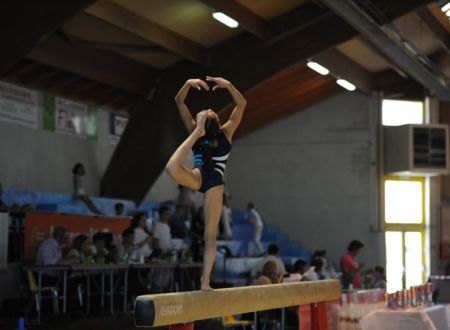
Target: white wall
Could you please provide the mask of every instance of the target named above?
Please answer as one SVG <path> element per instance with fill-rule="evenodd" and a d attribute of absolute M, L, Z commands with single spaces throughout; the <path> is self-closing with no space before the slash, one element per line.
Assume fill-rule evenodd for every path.
<path fill-rule="evenodd" d="M 327 249 L 329 255 L 335 264 L 351 239 L 359 239 L 365 243 L 366 247 L 361 257 L 371 264 L 382 263 L 384 257 L 382 240 L 382 235 L 371 232 L 370 224 L 373 217 L 372 200 L 376 195 L 373 178 L 377 165 L 371 162 L 371 153 L 376 146 L 370 135 L 370 98 L 359 93 L 341 93 L 306 110 L 267 126 L 235 142 L 227 170 L 227 188 L 232 194 L 234 207 L 244 208 L 247 202 L 255 202 L 266 222 L 279 227 L 291 240 L 301 242 L 309 249 Z"/>
<path fill-rule="evenodd" d="M 75 136 L 56 133 L 42 129 L 42 101 L 40 96 L 39 100 L 40 108 L 38 122 L 38 128 L 35 129 L 0 121 L 0 141 L 2 141 L 0 155 L 0 180 L 5 188 L 27 189 L 65 193 L 72 193 L 73 189 L 71 171 L 74 164 L 80 162 L 84 163 L 87 172 L 85 186 L 88 193 L 98 195 L 100 180 L 103 173 L 115 148 L 108 140 L 109 124 L 108 112 L 104 110 L 98 110 L 98 140 L 91 140 Z"/>

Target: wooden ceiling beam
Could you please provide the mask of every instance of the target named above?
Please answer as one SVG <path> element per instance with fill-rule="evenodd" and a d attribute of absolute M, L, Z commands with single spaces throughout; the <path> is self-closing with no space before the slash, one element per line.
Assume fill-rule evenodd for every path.
<path fill-rule="evenodd" d="M 218 11 L 222 12 L 232 18 L 239 22 L 240 25 L 246 30 L 254 35 L 260 39 L 266 39 L 268 35 L 267 30 L 266 22 L 260 17 L 254 13 L 246 7 L 234 0 L 229 0 L 225 1 L 221 0 L 200 0 L 204 3 Z"/>
<path fill-rule="evenodd" d="M 145 18 L 134 12 L 130 11 L 116 3 L 108 1 L 99 1 L 85 10 L 86 12 L 123 30 L 133 34 L 182 56 L 196 63 L 204 63 L 206 50 L 200 45 L 180 35 Z"/>
<path fill-rule="evenodd" d="M 3 45 L 0 64 L 0 76 L 4 76 L 17 63 L 44 37 L 64 23 L 70 17 L 95 1 L 93 0 L 74 0 L 70 1 L 50 0 L 39 1 L 29 0 L 4 0 L 0 2 L 0 44 Z"/>
<path fill-rule="evenodd" d="M 418 10 L 418 15 L 430 30 L 432 31 L 444 50 L 450 55 L 450 38 L 449 34 L 446 29 L 442 26 L 440 22 L 428 8 L 425 7 Z"/>
<path fill-rule="evenodd" d="M 153 79 L 158 72 L 144 65 L 110 52 L 85 48 L 79 48 L 68 43 L 56 36 L 52 36 L 43 41 L 26 56 L 31 59 L 89 79 L 111 85 L 115 87 L 135 93 L 145 95 Z"/>

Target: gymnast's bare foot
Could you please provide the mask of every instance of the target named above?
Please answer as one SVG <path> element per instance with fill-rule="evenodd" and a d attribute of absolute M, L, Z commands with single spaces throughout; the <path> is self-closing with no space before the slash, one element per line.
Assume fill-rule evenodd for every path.
<path fill-rule="evenodd" d="M 201 290 L 204 291 L 213 291 L 213 288 L 209 285 L 209 281 L 207 282 L 203 280 L 203 275 L 201 278 Z"/>
<path fill-rule="evenodd" d="M 195 130 L 194 130 L 196 134 L 200 137 L 204 136 L 206 131 L 205 130 L 205 125 L 207 117 L 207 111 L 203 110 L 197 114 L 197 122 Z"/>

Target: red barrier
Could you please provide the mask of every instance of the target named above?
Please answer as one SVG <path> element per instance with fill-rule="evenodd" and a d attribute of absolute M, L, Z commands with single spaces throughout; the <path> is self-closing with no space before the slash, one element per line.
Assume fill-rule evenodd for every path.
<path fill-rule="evenodd" d="M 59 226 L 65 227 L 69 233 L 69 240 L 68 244 L 70 244 L 71 238 L 79 234 L 85 234 L 91 237 L 97 232 L 110 232 L 116 237 L 120 236 L 123 231 L 130 226 L 130 220 L 125 218 L 100 217 L 76 215 L 68 215 L 49 213 L 28 212 L 26 216 L 24 252 L 25 252 L 25 259 L 30 260 L 35 258 L 35 254 L 38 246 L 42 241 L 50 237 L 54 227 Z"/>

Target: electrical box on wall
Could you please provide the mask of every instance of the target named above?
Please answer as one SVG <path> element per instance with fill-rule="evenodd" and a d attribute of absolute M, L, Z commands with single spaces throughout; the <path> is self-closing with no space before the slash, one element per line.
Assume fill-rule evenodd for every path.
<path fill-rule="evenodd" d="M 449 166 L 449 129 L 448 125 L 442 124 L 434 124 L 426 125 L 411 124 L 399 126 L 384 126 L 384 168 L 385 174 L 398 175 L 407 175 L 424 176 L 445 175 L 450 173 Z"/>

